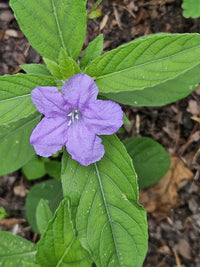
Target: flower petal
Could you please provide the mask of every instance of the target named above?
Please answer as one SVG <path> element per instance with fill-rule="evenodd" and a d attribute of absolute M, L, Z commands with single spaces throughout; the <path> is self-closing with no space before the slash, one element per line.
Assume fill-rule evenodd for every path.
<path fill-rule="evenodd" d="M 62 116 L 66 116 L 67 112 L 69 112 L 71 108 L 71 106 L 67 106 L 67 104 L 62 95 L 58 90 L 56 87 L 39 87 L 39 86 L 32 90 L 31 95 L 32 102 L 33 102 L 40 113 L 44 114 L 47 118 L 51 117 Z"/>
<path fill-rule="evenodd" d="M 55 153 L 59 151 L 66 142 L 67 123 L 65 118 L 48 118 L 44 117 L 36 127 L 33 131 L 30 138 L 30 144 L 33 145 L 36 153 L 37 154 L 44 157 L 48 157 Z"/>
<path fill-rule="evenodd" d="M 71 125 L 68 129 L 66 147 L 67 150 L 74 160 L 78 161 L 82 165 L 86 166 L 90 165 L 90 164 L 100 160 L 103 156 L 105 152 L 104 147 L 101 143 L 102 141 L 100 138 L 93 133 L 89 131 L 81 119 L 78 123 L 75 123 Z"/>
<path fill-rule="evenodd" d="M 84 122 L 91 131 L 98 135 L 108 135 L 113 134 L 118 131 L 118 129 L 122 126 L 123 122 L 123 112 L 119 104 L 116 103 L 111 101 L 101 100 L 96 100 L 96 101 L 90 104 L 87 109 L 85 109 L 82 115 L 84 120 Z"/>
<path fill-rule="evenodd" d="M 72 105 L 74 109 L 77 109 L 81 111 L 91 102 L 95 101 L 97 97 L 99 91 L 97 86 L 90 76 L 89 76 L 85 74 L 77 74 L 73 76 L 63 85 L 62 89 L 63 95 L 66 101 Z"/>

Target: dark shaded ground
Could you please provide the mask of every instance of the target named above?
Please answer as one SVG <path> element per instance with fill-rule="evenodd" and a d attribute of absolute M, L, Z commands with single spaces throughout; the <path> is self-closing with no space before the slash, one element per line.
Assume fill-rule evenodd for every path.
<path fill-rule="evenodd" d="M 200 160 L 198 152 L 200 147 L 199 135 L 200 124 L 190 117 L 199 117 L 200 109 L 200 90 L 198 89 L 185 99 L 160 108 L 142 108 L 126 107 L 126 112 L 131 122 L 131 126 L 126 127 L 126 136 L 150 136 L 159 142 L 172 154 L 182 159 L 187 167 L 194 173 L 194 179 L 186 183 L 179 192 L 180 204 L 178 208 L 171 209 L 170 213 L 162 213 L 158 211 L 148 215 L 149 229 L 149 251 L 144 266 L 155 267 L 181 266 L 200 267 L 200 182 L 199 178 Z M 159 32 L 183 33 L 188 32 L 200 32 L 200 19 L 186 19 L 182 16 L 181 1 L 169 0 L 136 1 L 126 0 L 104 0 L 101 6 L 102 16 L 95 20 L 88 20 L 88 30 L 85 45 L 102 32 L 104 36 L 104 51 L 108 51 L 126 42 L 143 35 Z M 6 0 L 0 2 L 0 75 L 13 74 L 20 71 L 19 64 L 42 62 L 41 58 L 30 45 L 19 28 Z M 29 181 L 19 171 L 5 176 L 0 179 L 0 206 L 3 206 L 10 215 L 8 220 L 0 221 L 0 228 L 34 241 L 38 238 L 31 230 L 26 222 L 24 208 L 25 196 L 33 183 Z M 87 6 L 91 7 L 94 1 L 90 0 Z"/>

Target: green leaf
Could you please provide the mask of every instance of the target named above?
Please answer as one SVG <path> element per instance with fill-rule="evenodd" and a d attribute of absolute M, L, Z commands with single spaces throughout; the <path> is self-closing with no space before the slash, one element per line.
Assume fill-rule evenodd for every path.
<path fill-rule="evenodd" d="M 59 60 L 60 70 L 62 74 L 63 80 L 67 80 L 76 73 L 80 73 L 80 71 L 79 67 L 73 59 L 68 56 L 66 52 L 62 49 L 61 50 L 59 56 Z"/>
<path fill-rule="evenodd" d="M 0 206 L 0 220 L 1 220 L 7 216 L 9 215 L 4 208 Z"/>
<path fill-rule="evenodd" d="M 49 181 L 42 182 L 35 185 L 31 188 L 27 196 L 26 201 L 26 215 L 29 223 L 32 228 L 35 232 L 39 233 L 36 220 L 36 209 L 40 199 L 44 199 L 48 204 L 51 211 L 52 211 L 53 214 L 60 202 L 63 198 L 62 193 L 62 189 L 60 181 L 56 180 L 47 180 Z"/>
<path fill-rule="evenodd" d="M 41 64 L 26 64 L 24 65 L 20 65 L 20 66 L 23 70 L 29 74 L 33 74 L 46 76 L 50 76 L 50 77 L 52 76 L 50 72 L 45 65 Z"/>
<path fill-rule="evenodd" d="M 123 121 L 124 125 L 130 125 L 130 122 L 125 113 L 123 113 Z"/>
<path fill-rule="evenodd" d="M 183 74 L 173 79 L 161 84 L 151 87 L 146 88 L 143 90 L 136 90 L 127 92 L 111 93 L 105 94 L 106 97 L 114 101 L 122 103 L 127 105 L 140 106 L 160 106 L 168 104 L 176 101 L 185 97 L 191 93 L 198 85 L 200 81 L 200 63 L 199 65 Z"/>
<path fill-rule="evenodd" d="M 87 19 L 95 19 L 101 16 L 102 14 L 101 10 L 99 9 L 92 11 L 88 13 L 87 17 L 89 18 Z"/>
<path fill-rule="evenodd" d="M 61 49 L 59 55 L 59 64 L 52 60 L 45 58 L 44 59 L 48 69 L 49 69 L 53 76 L 60 80 L 67 80 L 72 76 L 77 73 L 80 73 L 80 69 L 76 62 L 70 57 L 67 54 L 63 49 Z"/>
<path fill-rule="evenodd" d="M 38 112 L 28 117 L 9 124 L 0 126 L 0 156 L 1 160 L 0 169 L 0 176 L 14 171 L 18 169 L 28 162 L 35 154 L 33 147 L 30 144 L 30 136 L 33 130 L 40 120 L 41 116 Z"/>
<path fill-rule="evenodd" d="M 43 267 L 67 266 L 86 267 L 91 266 L 92 261 L 87 251 L 82 248 L 80 244 L 75 235 L 75 230 L 70 219 L 70 216 L 68 208 L 68 204 L 66 200 L 63 200 L 60 205 L 55 214 L 53 218 L 49 224 L 47 229 L 38 244 L 38 250 L 36 256 L 38 263 Z"/>
<path fill-rule="evenodd" d="M 47 174 L 53 178 L 58 179 L 60 179 L 61 171 L 61 162 L 59 161 L 54 161 L 50 160 L 52 161 L 45 162 L 45 167 Z"/>
<path fill-rule="evenodd" d="M 84 72 L 92 77 L 94 77 L 101 93 L 140 90 L 160 84 L 179 76 L 193 68 L 199 65 L 200 47 L 200 34 L 154 34 L 144 38 L 140 38 L 106 53 L 102 56 L 96 59 Z"/>
<path fill-rule="evenodd" d="M 46 231 L 48 223 L 51 219 L 52 217 L 52 213 L 47 203 L 44 199 L 40 199 L 40 200 L 37 206 L 36 211 L 36 219 L 38 228 L 40 233 L 42 234 Z"/>
<path fill-rule="evenodd" d="M 100 56 L 103 50 L 103 36 L 102 34 L 98 36 L 91 42 L 89 44 L 85 50 L 81 59 L 81 64 L 80 62 L 81 69 L 85 69 L 88 65 L 98 57 Z"/>
<path fill-rule="evenodd" d="M 101 4 L 102 0 L 99 0 L 95 1 L 95 2 L 92 7 L 89 11 L 89 13 L 90 13 L 96 9 L 97 9 L 100 4 Z"/>
<path fill-rule="evenodd" d="M 36 249 L 36 245 L 23 238 L 14 235 L 9 232 L 6 232 L 0 231 L 0 265 L 4 267 L 13 267 L 22 266 L 23 261 L 27 261 L 34 262 L 35 258 Z"/>
<path fill-rule="evenodd" d="M 45 163 L 42 159 L 35 155 L 33 158 L 22 167 L 22 170 L 25 175 L 27 179 L 32 180 L 37 179 L 42 177 L 47 173 L 45 167 Z"/>
<path fill-rule="evenodd" d="M 28 116 L 36 111 L 36 106 L 32 103 L 30 95 L 31 91 L 37 86 L 56 86 L 55 80 L 51 77 L 47 77 L 39 75 L 30 75 L 18 74 L 13 76 L 9 75 L 1 76 L 0 79 L 0 124 L 5 124 L 13 122 Z"/>
<path fill-rule="evenodd" d="M 147 240 L 148 242 L 147 229 L 146 214 L 144 210 L 138 203 L 138 190 L 136 176 L 132 165 L 132 161 L 122 144 L 116 136 L 104 136 L 102 138 L 106 153 L 101 161 L 85 167 L 75 161 L 65 152 L 62 162 L 62 180 L 64 197 L 69 198 L 72 206 L 72 218 L 76 223 L 76 227 L 82 246 L 90 252 L 97 266 L 134 266 L 141 267 L 147 250 Z"/>
<path fill-rule="evenodd" d="M 191 17 L 194 18 L 200 17 L 200 0 L 183 0 L 182 9 L 183 7 L 183 16 L 187 18 Z"/>
<path fill-rule="evenodd" d="M 57 61 L 58 59 L 60 49 L 63 48 L 69 56 L 76 60 L 81 50 L 85 38 L 86 28 L 86 0 L 48 0 L 11 0 L 10 3 L 20 27 L 32 45 L 42 56 L 52 60 Z"/>
<path fill-rule="evenodd" d="M 27 262 L 23 262 L 23 267 L 42 267 L 38 264 L 36 264 Z"/>
<path fill-rule="evenodd" d="M 152 139 L 147 137 L 133 137 L 127 139 L 123 142 L 127 150 L 133 161 L 134 167 L 138 176 L 138 182 L 141 189 L 149 186 L 156 183 L 160 179 L 165 175 L 168 170 L 170 166 L 170 158 L 168 154 L 164 148 L 158 143 Z"/>
<path fill-rule="evenodd" d="M 46 64 L 48 69 L 54 77 L 58 78 L 56 79 L 62 80 L 63 78 L 63 76 L 61 72 L 59 64 L 54 61 L 47 58 L 43 58 L 45 63 Z"/>

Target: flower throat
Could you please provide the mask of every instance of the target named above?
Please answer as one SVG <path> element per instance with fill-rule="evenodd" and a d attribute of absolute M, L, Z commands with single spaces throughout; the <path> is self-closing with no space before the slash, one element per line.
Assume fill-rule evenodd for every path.
<path fill-rule="evenodd" d="M 80 119 L 80 115 L 81 115 L 80 111 L 76 109 L 74 109 L 66 116 L 70 117 L 68 124 L 68 126 L 69 126 L 76 121 Z"/>

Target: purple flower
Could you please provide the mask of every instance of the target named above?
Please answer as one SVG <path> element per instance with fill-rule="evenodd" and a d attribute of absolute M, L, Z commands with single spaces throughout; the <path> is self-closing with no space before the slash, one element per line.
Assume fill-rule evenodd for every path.
<path fill-rule="evenodd" d="M 88 75 L 82 74 L 76 74 L 65 83 L 62 88 L 62 94 L 54 87 L 36 87 L 31 93 L 31 98 L 40 113 L 44 114 L 44 118 L 40 122 L 33 131 L 30 138 L 30 142 L 34 147 L 37 154 L 44 157 L 48 157 L 60 150 L 64 144 L 68 152 L 72 157 L 73 159 L 86 166 L 100 160 L 105 153 L 104 148 L 98 135 L 108 135 L 113 134 L 120 128 L 123 123 L 123 113 L 121 108 L 118 104 L 111 101 L 97 100 L 98 88 L 93 80 Z"/>

